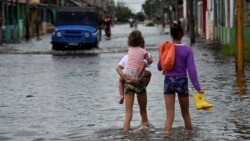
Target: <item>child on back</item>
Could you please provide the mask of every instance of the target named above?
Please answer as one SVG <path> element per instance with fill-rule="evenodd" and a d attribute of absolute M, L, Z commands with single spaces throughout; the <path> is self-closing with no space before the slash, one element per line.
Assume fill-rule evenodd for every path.
<path fill-rule="evenodd" d="M 117 68 L 116 69 L 119 75 L 121 76 L 119 80 L 119 91 L 120 97 L 119 104 L 123 104 L 124 100 L 124 86 L 125 80 L 122 75 L 122 71 L 126 66 L 128 62 L 128 54 L 124 56 L 118 64 Z M 144 82 L 146 87 L 149 83 L 151 78 L 151 72 L 147 70 L 145 70 L 146 67 L 150 67 L 148 66 L 152 63 L 153 59 L 152 61 L 152 56 L 148 56 L 150 57 L 150 62 L 147 62 L 144 58 L 144 62 L 142 63 L 138 72 L 137 75 L 138 78 L 143 77 L 145 81 Z M 140 47 L 145 48 L 145 42 L 143 38 L 141 45 L 140 46 Z"/>
<path fill-rule="evenodd" d="M 166 133 L 170 133 L 172 129 L 172 125 L 174 120 L 175 102 L 175 93 L 179 94 L 178 95 L 179 102 L 182 116 L 184 120 L 184 123 L 185 129 L 192 130 L 192 125 L 190 116 L 189 111 L 189 99 L 188 82 L 187 73 L 194 87 L 197 91 L 199 93 L 204 94 L 204 92 L 201 87 L 198 80 L 195 63 L 193 56 L 193 53 L 191 47 L 181 42 L 182 38 L 184 35 L 184 31 L 182 27 L 180 22 L 174 21 L 171 26 L 170 30 L 170 34 L 173 40 L 175 51 L 175 59 L 173 67 L 170 71 L 165 73 L 164 88 L 164 96 L 167 115 L 166 114 L 165 131 Z M 158 70 L 162 71 L 163 66 L 161 66 L 161 60 L 159 60 L 158 65 Z"/>
<path fill-rule="evenodd" d="M 129 46 L 128 53 L 128 62 L 123 71 L 124 74 L 126 79 L 133 81 L 136 79 L 140 78 L 139 77 L 137 74 L 138 70 L 139 72 L 140 67 L 144 60 L 144 59 L 148 62 L 150 62 L 152 58 L 149 57 L 149 55 L 142 45 L 142 44 L 144 41 L 143 37 L 142 36 L 140 31 L 136 30 L 135 30 L 131 32 L 128 38 L 128 43 L 130 47 Z"/>

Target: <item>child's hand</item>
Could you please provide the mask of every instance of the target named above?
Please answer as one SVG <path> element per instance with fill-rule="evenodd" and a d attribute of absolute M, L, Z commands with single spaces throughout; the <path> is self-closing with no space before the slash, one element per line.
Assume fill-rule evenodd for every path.
<path fill-rule="evenodd" d="M 153 63 L 153 59 L 151 54 L 148 53 L 148 58 L 147 62 L 148 60 L 148 65 L 152 64 Z"/>
<path fill-rule="evenodd" d="M 133 84 L 134 84 L 139 80 L 135 77 L 131 77 L 129 78 L 125 78 L 126 83 Z"/>
<path fill-rule="evenodd" d="M 200 94 L 204 94 L 204 90 L 201 89 L 201 90 L 196 91 Z"/>
<path fill-rule="evenodd" d="M 153 61 L 152 56 L 148 53 L 146 53 L 144 57 L 144 58 L 147 62 L 147 66 L 148 65 L 152 64 Z"/>

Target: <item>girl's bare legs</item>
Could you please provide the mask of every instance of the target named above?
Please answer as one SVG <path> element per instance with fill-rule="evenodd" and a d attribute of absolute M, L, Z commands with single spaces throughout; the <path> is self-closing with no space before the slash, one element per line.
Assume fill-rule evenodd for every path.
<path fill-rule="evenodd" d="M 137 100 L 139 105 L 141 118 L 141 123 L 143 124 L 147 122 L 148 122 L 147 109 L 147 96 L 148 95 L 145 94 L 137 96 Z"/>
<path fill-rule="evenodd" d="M 126 106 L 125 113 L 124 127 L 123 130 L 126 134 L 130 128 L 130 123 L 132 119 L 133 113 L 133 109 L 134 97 L 134 93 L 128 93 L 130 94 L 126 94 L 125 97 L 125 108 Z"/>
<path fill-rule="evenodd" d="M 175 94 L 164 94 L 165 101 L 166 111 L 167 114 L 166 115 L 165 131 L 166 133 L 170 133 L 172 129 L 172 125 L 174 120 L 175 108 Z"/>
<path fill-rule="evenodd" d="M 190 130 L 192 130 L 192 124 L 189 112 L 189 97 L 187 96 L 185 97 L 179 97 L 179 101 L 182 115 L 183 119 L 184 119 L 185 129 Z"/>
<path fill-rule="evenodd" d="M 119 93 L 120 95 L 119 104 L 123 104 L 124 100 L 124 81 L 121 77 L 119 80 L 119 85 L 118 83 L 119 87 Z"/>

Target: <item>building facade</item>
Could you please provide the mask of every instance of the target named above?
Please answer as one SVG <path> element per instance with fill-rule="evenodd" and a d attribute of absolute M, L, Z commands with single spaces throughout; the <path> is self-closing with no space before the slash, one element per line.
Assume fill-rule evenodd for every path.
<path fill-rule="evenodd" d="M 162 0 L 167 6 L 165 12 L 169 12 L 168 17 L 169 20 L 182 20 L 186 22 L 184 26 L 188 33 L 189 31 L 189 25 L 190 23 L 189 18 L 190 12 L 193 12 L 195 20 L 195 31 L 196 35 L 211 41 L 217 41 L 223 45 L 235 46 L 236 39 L 235 34 L 236 36 L 236 24 L 235 26 L 236 17 L 235 13 L 236 9 L 235 0 L 180 0 L 176 1 L 170 0 Z M 243 10 L 244 40 L 244 45 L 250 45 L 250 40 L 246 40 L 250 35 L 250 0 L 243 0 Z M 194 7 L 193 11 L 190 11 L 189 6 L 191 3 Z"/>

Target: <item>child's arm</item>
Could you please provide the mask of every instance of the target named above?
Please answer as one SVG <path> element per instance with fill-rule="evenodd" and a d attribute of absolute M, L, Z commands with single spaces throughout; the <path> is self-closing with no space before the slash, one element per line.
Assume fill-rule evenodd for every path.
<path fill-rule="evenodd" d="M 117 65 L 116 70 L 120 77 L 124 80 L 125 80 L 125 76 L 123 75 L 123 71 L 121 71 L 125 68 L 121 67 L 123 66 Z"/>
<path fill-rule="evenodd" d="M 144 58 L 147 62 L 147 65 L 149 65 L 153 63 L 153 59 L 151 55 L 148 53 L 146 53 L 144 57 Z"/>
<path fill-rule="evenodd" d="M 162 71 L 162 68 L 160 62 L 160 58 L 157 65 L 158 70 L 161 71 Z"/>
<path fill-rule="evenodd" d="M 143 62 L 140 67 L 136 75 L 136 79 L 138 80 L 141 76 L 145 70 L 145 69 L 147 66 L 146 62 Z"/>
<path fill-rule="evenodd" d="M 122 70 L 124 69 L 122 66 L 118 65 L 116 69 L 116 70 L 121 78 L 124 80 L 125 80 L 126 83 L 131 83 L 132 84 L 136 82 L 137 81 L 136 77 L 135 79 L 127 78 L 125 77 Z"/>
<path fill-rule="evenodd" d="M 141 65 L 137 73 L 136 78 L 139 79 L 145 70 L 145 68 L 149 66 L 151 63 L 152 65 L 153 60 L 152 56 L 148 53 L 145 54 L 145 59 L 143 63 Z"/>

